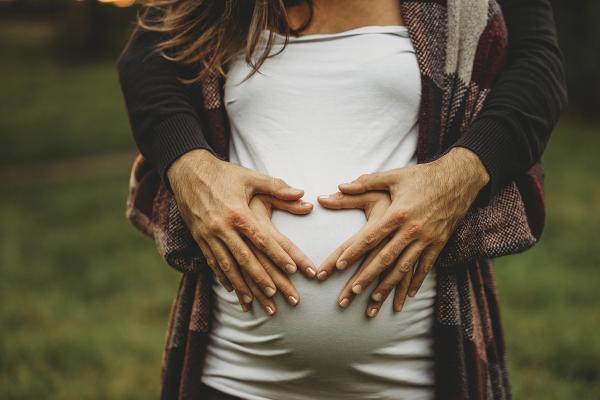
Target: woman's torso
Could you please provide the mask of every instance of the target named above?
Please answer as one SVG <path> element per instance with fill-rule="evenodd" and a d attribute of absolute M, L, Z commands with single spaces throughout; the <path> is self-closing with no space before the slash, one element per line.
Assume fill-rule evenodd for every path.
<path fill-rule="evenodd" d="M 318 204 L 316 196 L 337 191 L 337 184 L 357 178 L 360 174 L 413 165 L 416 161 L 417 121 L 421 93 L 419 70 L 411 43 L 404 27 L 391 25 L 357 28 L 335 34 L 314 34 L 292 39 L 282 53 L 266 60 L 258 73 L 241 83 L 250 70 L 241 56 L 230 64 L 225 85 L 224 101 L 231 124 L 230 161 L 284 180 L 292 186 L 305 189 L 304 200 L 315 203 L 314 211 L 304 216 L 293 215 L 277 210 L 273 212 L 272 223 L 303 250 L 317 266 L 334 250 L 363 226 L 366 220 L 363 210 L 328 210 Z M 375 282 L 344 311 L 337 304 L 338 294 L 360 262 L 342 272 L 338 271 L 326 281 L 308 280 L 298 272 L 290 277 L 302 298 L 295 308 L 276 295 L 278 313 L 270 318 L 256 305 L 250 313 L 243 313 L 236 296 L 215 283 L 214 321 L 202 381 L 220 390 L 249 399 L 294 399 L 357 399 L 430 398 L 433 381 L 432 319 L 436 277 L 431 273 L 414 299 L 408 298 L 402 313 L 393 313 L 390 296 L 374 320 L 365 316 L 366 304 Z M 274 52 L 282 39 L 278 34 Z"/>

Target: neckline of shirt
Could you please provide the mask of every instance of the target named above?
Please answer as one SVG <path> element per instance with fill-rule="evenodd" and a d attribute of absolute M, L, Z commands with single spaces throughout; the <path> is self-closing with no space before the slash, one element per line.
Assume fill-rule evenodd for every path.
<path fill-rule="evenodd" d="M 290 36 L 289 38 L 289 42 L 297 42 L 319 40 L 325 40 L 365 34 L 378 33 L 384 33 L 393 34 L 408 38 L 408 28 L 404 25 L 368 25 L 339 32 L 331 33 L 319 33 L 304 35 L 298 37 Z M 282 42 L 285 40 L 285 35 L 273 31 L 273 37 Z M 270 31 L 265 29 L 262 34 L 268 35 Z"/>

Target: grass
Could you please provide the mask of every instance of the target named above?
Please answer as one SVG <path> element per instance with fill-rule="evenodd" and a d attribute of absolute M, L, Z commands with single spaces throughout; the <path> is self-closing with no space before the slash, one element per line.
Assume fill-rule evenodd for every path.
<path fill-rule="evenodd" d="M 46 53 L 30 51 L 40 57 L 35 63 L 3 58 L 0 73 L 10 76 L 0 93 L 0 130 L 4 144 L 0 149 L 0 277 L 0 399 L 139 399 L 156 398 L 159 386 L 160 358 L 169 307 L 177 286 L 178 274 L 164 265 L 149 241 L 126 224 L 123 214 L 129 158 L 121 153 L 134 151 L 112 61 L 91 64 L 65 65 Z M 600 391 L 600 347 L 597 284 L 600 280 L 600 254 L 598 248 L 600 213 L 600 172 L 596 166 L 596 149 L 600 148 L 599 124 L 564 120 L 557 129 L 546 153 L 548 221 L 541 243 L 527 252 L 495 261 L 515 399 L 595 399 Z M 41 43 L 47 32 L 28 29 L 24 44 Z M 12 24 L 11 30 L 0 24 L 0 47 L 19 26 Z M 99 162 L 72 160 L 74 156 L 88 158 L 102 155 Z"/>
<path fill-rule="evenodd" d="M 600 146 L 600 141 L 596 133 L 600 126 L 564 121 L 555 131 L 545 157 L 548 219 L 541 243 L 526 253 L 497 260 L 496 269 L 507 337 L 510 364 L 517 398 L 532 399 L 596 399 L 600 390 L 600 339 L 594 334 L 600 326 L 599 304 L 597 285 L 600 280 L 600 252 L 598 248 L 600 237 L 600 175 L 594 150 Z"/>

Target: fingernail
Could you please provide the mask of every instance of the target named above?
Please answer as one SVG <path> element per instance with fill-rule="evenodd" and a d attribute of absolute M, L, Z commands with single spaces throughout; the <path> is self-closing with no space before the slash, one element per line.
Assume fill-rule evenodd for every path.
<path fill-rule="evenodd" d="M 265 287 L 264 291 L 265 293 L 268 297 L 272 297 L 276 292 L 276 289 L 275 289 L 271 287 Z"/>
<path fill-rule="evenodd" d="M 292 304 L 296 305 L 298 302 L 298 301 L 295 297 L 290 295 L 288 298 Z"/>
<path fill-rule="evenodd" d="M 339 302 L 339 306 L 343 308 L 346 308 L 347 307 L 349 303 L 349 299 L 348 298 L 344 298 Z"/>
<path fill-rule="evenodd" d="M 352 288 L 352 292 L 356 294 L 360 294 L 362 291 L 362 286 L 359 284 L 354 284 Z"/>
<path fill-rule="evenodd" d="M 327 276 L 327 272 L 325 271 L 320 271 L 317 276 L 318 279 L 320 280 L 324 280 Z"/>
<path fill-rule="evenodd" d="M 312 203 L 304 201 L 302 201 L 301 205 L 305 207 L 312 206 Z"/>
<path fill-rule="evenodd" d="M 339 269 L 345 269 L 347 267 L 348 263 L 346 260 L 338 260 L 336 263 L 336 267 Z"/>
<path fill-rule="evenodd" d="M 374 307 L 372 308 L 368 311 L 368 315 L 369 317 L 373 317 L 377 314 L 378 310 L 378 309 Z"/>
<path fill-rule="evenodd" d="M 381 301 L 382 297 L 382 294 L 378 292 L 372 295 L 372 299 L 375 301 Z"/>
<path fill-rule="evenodd" d="M 289 188 L 289 191 L 294 194 L 298 194 L 303 193 L 303 190 L 295 188 Z"/>
<path fill-rule="evenodd" d="M 274 313 L 274 311 L 272 307 L 270 306 L 266 306 L 265 308 L 266 310 L 269 315 L 273 315 Z"/>
<path fill-rule="evenodd" d="M 328 199 L 333 196 L 330 195 L 319 195 L 318 198 L 321 199 Z"/>
<path fill-rule="evenodd" d="M 242 298 L 245 303 L 250 303 L 252 301 L 252 297 L 246 294 L 244 294 Z"/>
<path fill-rule="evenodd" d="M 297 266 L 293 264 L 289 263 L 285 266 L 285 268 L 288 273 L 292 273 L 296 272 L 297 268 Z"/>
<path fill-rule="evenodd" d="M 244 312 L 248 312 L 249 310 L 249 309 L 248 305 L 244 304 L 241 304 L 242 311 Z"/>
<path fill-rule="evenodd" d="M 315 271 L 312 267 L 308 267 L 306 270 L 307 272 L 311 278 L 315 276 L 316 272 Z"/>
<path fill-rule="evenodd" d="M 411 290 L 408 295 L 411 297 L 414 297 L 416 294 L 416 290 Z"/>

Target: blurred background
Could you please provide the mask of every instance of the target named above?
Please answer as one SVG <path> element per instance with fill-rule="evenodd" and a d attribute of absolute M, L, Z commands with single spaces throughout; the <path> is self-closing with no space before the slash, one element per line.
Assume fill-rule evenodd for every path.
<path fill-rule="evenodd" d="M 115 61 L 133 26 L 137 8 L 133 0 L 0 0 L 0 296 L 0 399 L 157 399 L 162 349 L 170 304 L 180 276 L 161 261 L 152 243 L 127 224 L 124 214 L 129 168 L 135 151 L 116 75 Z M 553 1 L 569 82 L 570 106 L 556 129 L 545 155 L 548 222 L 541 243 L 526 253 L 496 260 L 496 269 L 515 399 L 600 399 L 600 319 L 598 289 L 600 273 L 600 168 L 597 160 L 600 149 L 600 23 L 600 1 Z"/>

